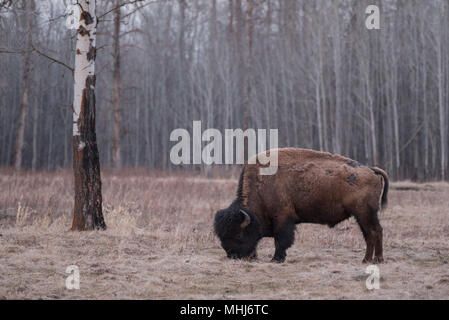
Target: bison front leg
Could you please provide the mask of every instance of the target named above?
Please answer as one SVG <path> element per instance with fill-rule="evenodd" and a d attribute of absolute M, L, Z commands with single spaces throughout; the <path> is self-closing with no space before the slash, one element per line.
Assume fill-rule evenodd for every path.
<path fill-rule="evenodd" d="M 294 223 L 288 222 L 281 227 L 276 230 L 274 234 L 275 244 L 275 252 L 274 256 L 271 261 L 274 262 L 281 263 L 285 261 L 286 255 L 286 250 L 292 245 L 294 241 L 294 237 L 295 225 Z"/>

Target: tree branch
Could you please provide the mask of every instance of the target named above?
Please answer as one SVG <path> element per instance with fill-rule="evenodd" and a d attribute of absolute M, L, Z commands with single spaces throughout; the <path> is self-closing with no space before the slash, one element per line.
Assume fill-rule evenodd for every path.
<path fill-rule="evenodd" d="M 109 10 L 101 15 L 97 17 L 97 23 L 101 22 L 101 19 L 108 14 L 120 8 L 129 4 L 134 4 L 140 2 L 145 1 L 147 0 L 130 0 L 115 7 Z"/>
<path fill-rule="evenodd" d="M 147 3 L 142 5 L 143 6 L 138 7 L 132 11 L 123 16 L 122 18 L 126 18 L 131 15 L 138 11 L 146 6 L 150 5 L 151 4 L 159 2 L 157 1 L 151 1 Z"/>
<path fill-rule="evenodd" d="M 12 54 L 20 54 L 22 55 L 26 53 L 30 53 L 35 52 L 40 55 L 52 61 L 65 67 L 71 71 L 73 76 L 74 72 L 74 68 L 73 68 L 69 66 L 65 63 L 52 57 L 51 57 L 37 49 L 34 45 L 31 45 L 31 50 L 12 51 L 3 49 L 0 49 L 0 55 L 1 53 Z"/>
<path fill-rule="evenodd" d="M 24 54 L 28 52 L 32 52 L 34 50 L 26 51 L 28 50 L 16 51 L 11 51 L 3 49 L 0 49 L 0 53 L 15 54 Z"/>
<path fill-rule="evenodd" d="M 71 71 L 73 77 L 74 73 L 74 68 L 73 68 L 69 66 L 65 63 L 49 56 L 47 54 L 43 53 L 34 47 L 34 44 L 32 47 L 33 50 L 31 51 L 34 51 L 40 55 L 52 61 L 65 67 Z"/>

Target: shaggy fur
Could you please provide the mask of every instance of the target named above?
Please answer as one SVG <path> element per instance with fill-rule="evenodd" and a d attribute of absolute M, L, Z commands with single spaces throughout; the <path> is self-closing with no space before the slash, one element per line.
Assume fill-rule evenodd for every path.
<path fill-rule="evenodd" d="M 364 262 L 382 262 L 382 230 L 376 213 L 387 204 L 388 176 L 382 169 L 366 167 L 351 159 L 339 155 L 303 149 L 286 148 L 267 151 L 278 153 L 278 172 L 274 175 L 259 175 L 260 163 L 244 165 L 240 179 L 236 199 L 229 208 L 218 211 L 215 217 L 215 231 L 229 257 L 241 258 L 253 255 L 258 241 L 263 237 L 275 237 L 275 253 L 272 261 L 283 262 L 286 257 L 286 250 L 293 244 L 295 224 L 304 223 L 324 224 L 332 227 L 352 216 L 356 219 L 364 236 L 367 246 Z M 244 216 L 240 210 L 243 210 L 251 216 L 251 223 L 246 229 L 239 228 Z"/>

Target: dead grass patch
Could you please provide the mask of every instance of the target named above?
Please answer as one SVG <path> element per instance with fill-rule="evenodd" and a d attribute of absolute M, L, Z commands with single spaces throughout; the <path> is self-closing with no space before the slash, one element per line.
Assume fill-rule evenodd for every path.
<path fill-rule="evenodd" d="M 73 187 L 71 171 L 32 173 L 16 173 L 3 170 L 0 174 L 0 299 L 195 299 L 447 299 L 449 295 L 449 186 L 446 182 L 420 185 L 409 182 L 394 183 L 389 196 L 389 208 L 379 216 L 384 230 L 385 255 L 386 263 L 381 265 L 381 290 L 368 291 L 365 286 L 365 266 L 361 263 L 365 246 L 361 233 L 352 218 L 333 229 L 315 225 L 301 225 L 297 227 L 296 240 L 284 264 L 269 263 L 274 250 L 272 239 L 262 239 L 258 250 L 259 258 L 253 262 L 228 260 L 212 232 L 212 224 L 215 211 L 228 205 L 234 197 L 237 184 L 235 179 L 209 179 L 193 175 L 169 175 L 129 169 L 119 173 L 106 171 L 103 175 L 104 216 L 109 229 L 103 232 L 70 232 L 73 201 Z M 65 289 L 66 267 L 74 264 L 79 266 L 81 274 L 81 289 L 72 291 Z"/>

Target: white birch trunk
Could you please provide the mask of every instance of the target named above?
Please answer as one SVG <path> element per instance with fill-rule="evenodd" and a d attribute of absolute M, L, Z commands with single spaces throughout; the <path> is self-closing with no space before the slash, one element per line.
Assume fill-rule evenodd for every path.
<path fill-rule="evenodd" d="M 86 81 L 89 76 L 95 76 L 95 57 L 91 57 L 91 55 L 95 55 L 96 41 L 96 25 L 97 23 L 95 14 L 96 0 L 79 0 L 78 3 L 80 6 L 82 13 L 79 30 L 77 34 L 76 49 L 74 75 L 74 80 L 75 84 L 74 89 L 73 120 L 73 136 L 80 136 L 80 123 L 79 119 L 83 102 L 83 95 L 86 88 Z M 89 19 L 93 19 L 93 21 L 86 21 L 83 17 L 84 12 L 89 13 Z M 83 149 L 84 146 L 81 138 L 77 149 Z"/>
<path fill-rule="evenodd" d="M 74 77 L 75 82 L 74 89 L 73 120 L 73 135 L 72 139 L 74 176 L 75 184 L 75 197 L 74 216 L 71 230 L 89 230 L 106 228 L 102 212 L 102 202 L 100 168 L 95 126 L 96 107 L 95 96 L 95 85 L 96 31 L 97 19 L 95 14 L 96 0 L 77 0 L 81 10 L 80 25 L 77 32 Z"/>

